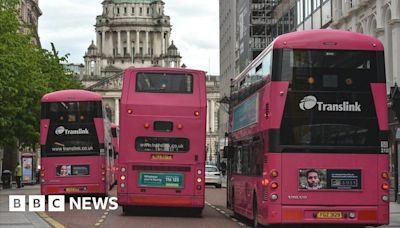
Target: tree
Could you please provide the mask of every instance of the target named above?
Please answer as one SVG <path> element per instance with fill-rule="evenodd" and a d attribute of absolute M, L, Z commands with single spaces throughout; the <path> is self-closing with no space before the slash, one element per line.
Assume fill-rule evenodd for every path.
<path fill-rule="evenodd" d="M 70 88 L 81 88 L 80 82 L 73 76 L 67 73 L 61 63 L 62 61 L 66 61 L 66 57 L 59 57 L 46 50 L 41 49 L 32 43 L 33 34 L 21 34 L 21 26 L 27 26 L 20 23 L 17 18 L 17 5 L 19 1 L 15 0 L 0 0 L 0 98 L 1 102 L 0 109 L 0 146 L 5 145 L 32 146 L 38 144 L 39 136 L 40 102 L 41 97 L 45 94 L 52 91 Z"/>

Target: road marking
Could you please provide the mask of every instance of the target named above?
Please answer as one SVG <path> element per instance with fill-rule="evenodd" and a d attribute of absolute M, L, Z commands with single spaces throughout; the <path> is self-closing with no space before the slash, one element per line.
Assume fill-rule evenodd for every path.
<path fill-rule="evenodd" d="M 97 227 L 101 225 L 100 223 L 97 223 L 93 226 Z"/>
<path fill-rule="evenodd" d="M 229 218 L 234 222 L 243 227 L 250 228 L 252 228 L 239 221 L 235 218 L 231 217 L 232 216 L 225 211 L 224 210 L 217 207 L 207 202 L 206 203 L 206 204 L 213 208 L 215 210 L 223 215 L 229 219 Z"/>
<path fill-rule="evenodd" d="M 54 227 L 55 228 L 65 228 L 65 226 L 64 226 L 60 223 L 53 219 L 44 212 L 36 212 L 38 215 L 48 223 Z"/>

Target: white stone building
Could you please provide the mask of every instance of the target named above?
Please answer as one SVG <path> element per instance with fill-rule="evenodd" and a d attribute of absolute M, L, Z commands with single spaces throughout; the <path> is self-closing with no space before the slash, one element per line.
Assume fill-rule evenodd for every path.
<path fill-rule="evenodd" d="M 174 67 L 181 67 L 181 57 L 174 43 L 170 43 L 171 26 L 170 17 L 164 14 L 164 2 L 161 0 L 104 0 L 102 3 L 103 7 L 103 11 L 101 15 L 97 16 L 95 25 L 96 41 L 93 40 L 84 56 L 85 66 L 83 71 L 82 82 L 87 89 L 101 93 L 107 106 L 112 110 L 112 122 L 119 123 L 118 117 L 119 101 L 121 95 L 122 79 L 122 71 L 129 67 L 147 67 L 151 66 Z"/>
<path fill-rule="evenodd" d="M 220 96 L 220 80 L 219 76 L 214 76 L 208 75 L 206 78 L 207 100 L 207 114 L 206 133 L 207 131 L 206 144 L 207 153 L 206 156 L 207 162 L 212 163 L 217 162 L 221 157 L 218 158 L 220 152 L 219 147 L 220 147 L 219 142 L 218 128 L 219 126 L 219 114 L 220 102 L 219 104 Z"/>

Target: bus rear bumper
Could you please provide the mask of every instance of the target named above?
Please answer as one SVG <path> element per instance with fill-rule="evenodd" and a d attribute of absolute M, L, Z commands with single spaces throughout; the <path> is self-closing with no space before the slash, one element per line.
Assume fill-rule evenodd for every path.
<path fill-rule="evenodd" d="M 41 188 L 41 194 L 44 195 L 61 194 L 65 195 L 86 194 L 107 194 L 106 187 L 98 184 L 75 184 L 73 185 L 42 185 Z"/>
<path fill-rule="evenodd" d="M 172 196 L 164 195 L 152 195 L 130 194 L 118 194 L 118 204 L 126 206 L 130 205 L 133 206 L 145 206 L 168 207 L 187 207 L 204 208 L 204 203 L 205 199 L 201 196 L 193 196 L 171 195 Z"/>
<path fill-rule="evenodd" d="M 380 225 L 389 224 L 389 209 L 388 205 L 368 206 L 294 206 L 290 206 L 268 205 L 268 213 L 259 212 L 261 215 L 259 219 L 260 223 L 267 224 L 297 224 L 301 223 L 318 224 L 357 224 Z"/>

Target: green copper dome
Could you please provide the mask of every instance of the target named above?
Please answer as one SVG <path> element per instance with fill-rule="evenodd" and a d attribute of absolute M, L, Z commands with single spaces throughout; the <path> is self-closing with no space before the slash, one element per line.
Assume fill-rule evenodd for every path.
<path fill-rule="evenodd" d="M 158 2 L 161 0 L 112 0 L 113 3 L 145 3 L 149 4 L 154 2 Z"/>

